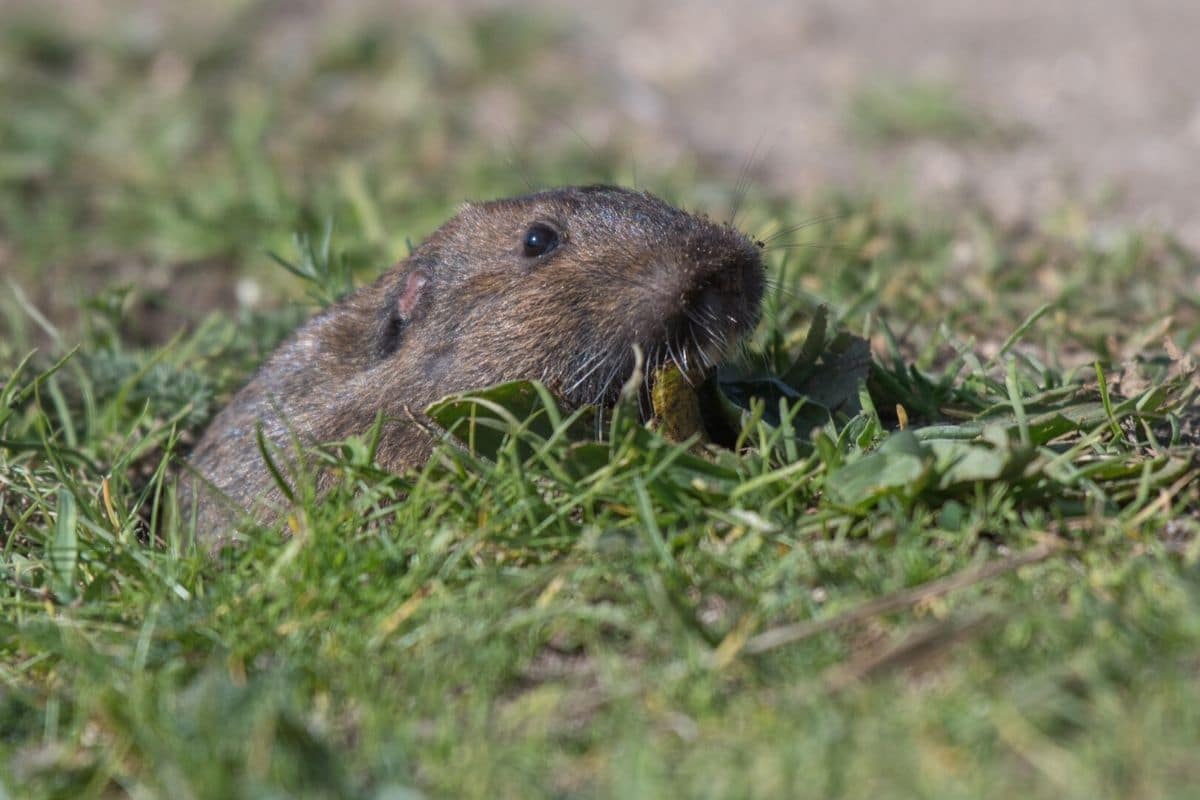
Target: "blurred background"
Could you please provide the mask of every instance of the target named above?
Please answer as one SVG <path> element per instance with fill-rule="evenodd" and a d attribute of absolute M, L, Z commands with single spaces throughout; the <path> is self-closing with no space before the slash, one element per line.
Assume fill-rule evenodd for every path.
<path fill-rule="evenodd" d="M 1194 37 L 1200 30 L 1200 4 L 1183 0 L 921 0 L 904 4 L 885 0 L 813 0 L 791 3 L 751 0 L 737 3 L 639 2 L 620 0 L 589 12 L 587 3 L 571 2 L 589 30 L 597 70 L 608 64 L 627 87 L 625 107 L 659 133 L 735 163 L 753 151 L 759 158 L 756 180 L 797 196 L 829 183 L 880 193 L 905 189 L 941 209 L 979 203 L 1006 221 L 1035 220 L 1066 212 L 1084 212 L 1097 224 L 1120 222 L 1173 229 L 1194 247 L 1200 244 L 1200 65 Z"/>
<path fill-rule="evenodd" d="M 291 234 L 333 222 L 341 251 L 355 269 L 376 270 L 400 257 L 465 200 L 517 193 L 550 184 L 604 180 L 648 186 L 681 204 L 727 215 L 737 189 L 805 204 L 828 193 L 853 193 L 937 219 L 970 211 L 1011 230 L 1027 227 L 1101 241 L 1132 225 L 1162 231 L 1200 248 L 1200 51 L 1200 4 L 1183 0 L 929 0 L 904 4 L 879 0 L 688 2 L 682 0 L 538 3 L 225 0 L 207 3 L 94 0 L 2 0 L 0 18 L 0 270 L 49 321 L 67 320 L 102 287 L 126 286 L 140 305 L 126 337 L 158 343 L 213 308 L 253 307 L 275 296 L 267 251 L 288 251 Z"/>

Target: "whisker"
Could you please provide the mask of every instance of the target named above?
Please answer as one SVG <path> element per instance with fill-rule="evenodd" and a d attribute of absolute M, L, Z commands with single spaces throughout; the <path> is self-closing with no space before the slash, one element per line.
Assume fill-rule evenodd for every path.
<path fill-rule="evenodd" d="M 786 286 L 778 279 L 769 275 L 764 281 L 764 287 L 774 292 L 784 294 L 796 300 L 805 300 L 806 298 L 798 292 Z"/>
<path fill-rule="evenodd" d="M 696 329 L 697 325 L 694 319 L 690 313 L 686 313 L 686 318 L 693 324 L 687 325 L 687 338 L 690 339 L 690 343 L 684 342 L 685 351 L 690 348 L 695 351 L 698 358 L 704 366 L 703 349 L 696 338 Z"/>
<path fill-rule="evenodd" d="M 643 373 L 641 386 L 638 392 L 638 401 L 639 413 L 644 421 L 654 416 L 653 399 L 651 392 L 650 381 L 651 364 L 655 353 L 659 350 L 657 343 L 650 351 L 642 366 Z"/>
<path fill-rule="evenodd" d="M 767 244 L 765 250 L 788 250 L 805 248 L 807 249 L 825 251 L 833 251 L 851 254 L 857 252 L 857 250 L 843 243 L 821 242 L 791 242 L 787 243 L 775 243 Z"/>
<path fill-rule="evenodd" d="M 697 334 L 697 327 L 709 343 L 718 343 L 718 338 L 710 326 L 703 318 L 703 313 L 709 311 L 706 309 L 700 309 L 702 315 L 698 316 L 690 310 L 686 311 L 686 316 L 692 324 L 689 328 L 689 333 L 703 366 L 707 370 L 715 366 L 715 362 L 708 354 L 706 349 Z"/>
<path fill-rule="evenodd" d="M 674 358 L 675 363 L 685 381 L 692 387 L 695 386 L 689 374 L 688 357 L 688 352 L 686 347 L 681 342 L 676 339 L 674 343 L 675 344 L 674 351 L 677 355 Z"/>
<path fill-rule="evenodd" d="M 584 382 L 607 361 L 609 356 L 605 355 L 601 358 L 595 359 L 596 363 L 564 391 L 569 394 L 577 388 Z"/>
<path fill-rule="evenodd" d="M 841 220 L 848 217 L 849 213 L 841 212 L 813 218 L 809 220 L 782 228 L 772 233 L 769 237 L 763 238 L 762 236 L 756 237 L 765 244 L 769 244 L 773 241 L 783 236 L 811 227 L 822 224 Z"/>
<path fill-rule="evenodd" d="M 668 339 L 665 344 L 667 355 L 667 359 L 666 363 L 674 363 L 677 368 L 682 369 L 676 356 L 670 340 Z"/>
<path fill-rule="evenodd" d="M 731 204 L 729 225 L 736 225 L 737 217 L 746 198 L 751 182 L 750 174 L 758 159 L 758 152 L 763 142 L 764 132 L 760 134 L 748 157 L 743 163 L 734 191 L 734 196 Z"/>
<path fill-rule="evenodd" d="M 622 365 L 621 357 L 617 356 L 616 362 L 612 368 L 607 374 L 604 380 L 601 384 L 596 399 L 593 404 L 597 405 L 601 405 L 603 400 L 611 391 L 614 381 L 619 375 Z"/>

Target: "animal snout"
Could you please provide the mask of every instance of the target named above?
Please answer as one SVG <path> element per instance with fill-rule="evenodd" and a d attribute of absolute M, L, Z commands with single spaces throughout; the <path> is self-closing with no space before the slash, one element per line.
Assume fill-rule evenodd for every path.
<path fill-rule="evenodd" d="M 685 301 L 689 310 L 695 311 L 725 323 L 743 324 L 747 321 L 742 319 L 750 309 L 756 308 L 761 294 L 761 269 L 756 262 L 737 256 L 715 263 L 700 273 Z"/>

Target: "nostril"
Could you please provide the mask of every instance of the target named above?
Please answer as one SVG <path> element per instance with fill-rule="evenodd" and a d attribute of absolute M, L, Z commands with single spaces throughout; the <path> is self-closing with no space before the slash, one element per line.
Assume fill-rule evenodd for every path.
<path fill-rule="evenodd" d="M 730 297 L 731 292 L 723 286 L 714 284 L 710 284 L 701 288 L 696 298 L 696 304 L 701 308 L 714 309 L 718 309 L 724 306 Z"/>
<path fill-rule="evenodd" d="M 732 297 L 740 296 L 745 291 L 745 280 L 744 271 L 741 265 L 735 262 L 724 264 L 715 269 L 697 284 L 692 296 L 693 301 L 707 305 L 718 304 Z"/>
<path fill-rule="evenodd" d="M 712 322 L 719 321 L 722 325 L 731 318 L 737 316 L 736 310 L 742 302 L 743 292 L 739 280 L 720 273 L 714 275 L 697 286 L 687 299 L 684 313 L 692 318 Z"/>

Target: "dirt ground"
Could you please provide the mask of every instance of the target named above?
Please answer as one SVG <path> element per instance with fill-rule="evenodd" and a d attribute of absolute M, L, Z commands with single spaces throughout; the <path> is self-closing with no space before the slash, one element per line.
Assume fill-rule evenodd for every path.
<path fill-rule="evenodd" d="M 1197 249 L 1200 241 L 1200 2 L 1183 0 L 849 0 L 698 2 L 693 0 L 568 0 L 544 5 L 575 14 L 579 24 L 578 53 L 598 75 L 607 73 L 618 89 L 618 112 L 633 117 L 670 142 L 728 160 L 735 169 L 754 156 L 756 180 L 796 195 L 829 185 L 872 188 L 906 186 L 933 208 L 980 202 L 1004 220 L 1084 218 L 1100 233 L 1128 223 L 1166 228 Z M 954 87 L 968 103 L 1020 136 L 958 141 L 923 138 L 866 146 L 846 130 L 846 104 L 864 85 L 930 82 Z"/>
<path fill-rule="evenodd" d="M 798 197 L 835 187 L 888 193 L 909 190 L 933 209 L 983 206 L 1005 221 L 1088 222 L 1087 231 L 1101 235 L 1127 224 L 1165 228 L 1200 252 L 1200 3 L 1196 0 L 785 0 L 539 0 L 520 4 L 498 0 L 405 0 L 404 5 L 452 14 L 482 7 L 544 9 L 572 30 L 562 68 L 580 73 L 602 99 L 566 123 L 594 142 L 635 128 L 651 142 L 634 160 L 678 152 L 716 157 L 736 172 L 749 163 L 758 184 Z M 964 103 L 1016 136 L 976 137 L 915 136 L 866 141 L 852 132 L 847 111 L 866 86 L 940 85 L 953 89 Z M 397 12 L 398 6 L 385 0 L 309 0 L 270 4 L 280 21 L 264 48 L 298 47 L 290 28 L 317 33 L 311 20 Z M 39 0 L 77 20 L 101 14 L 104 4 L 95 0 Z M 499 142 L 519 127 L 482 101 L 479 114 L 491 116 Z M 132 0 L 129 6 L 153 8 L 163 0 Z"/>

